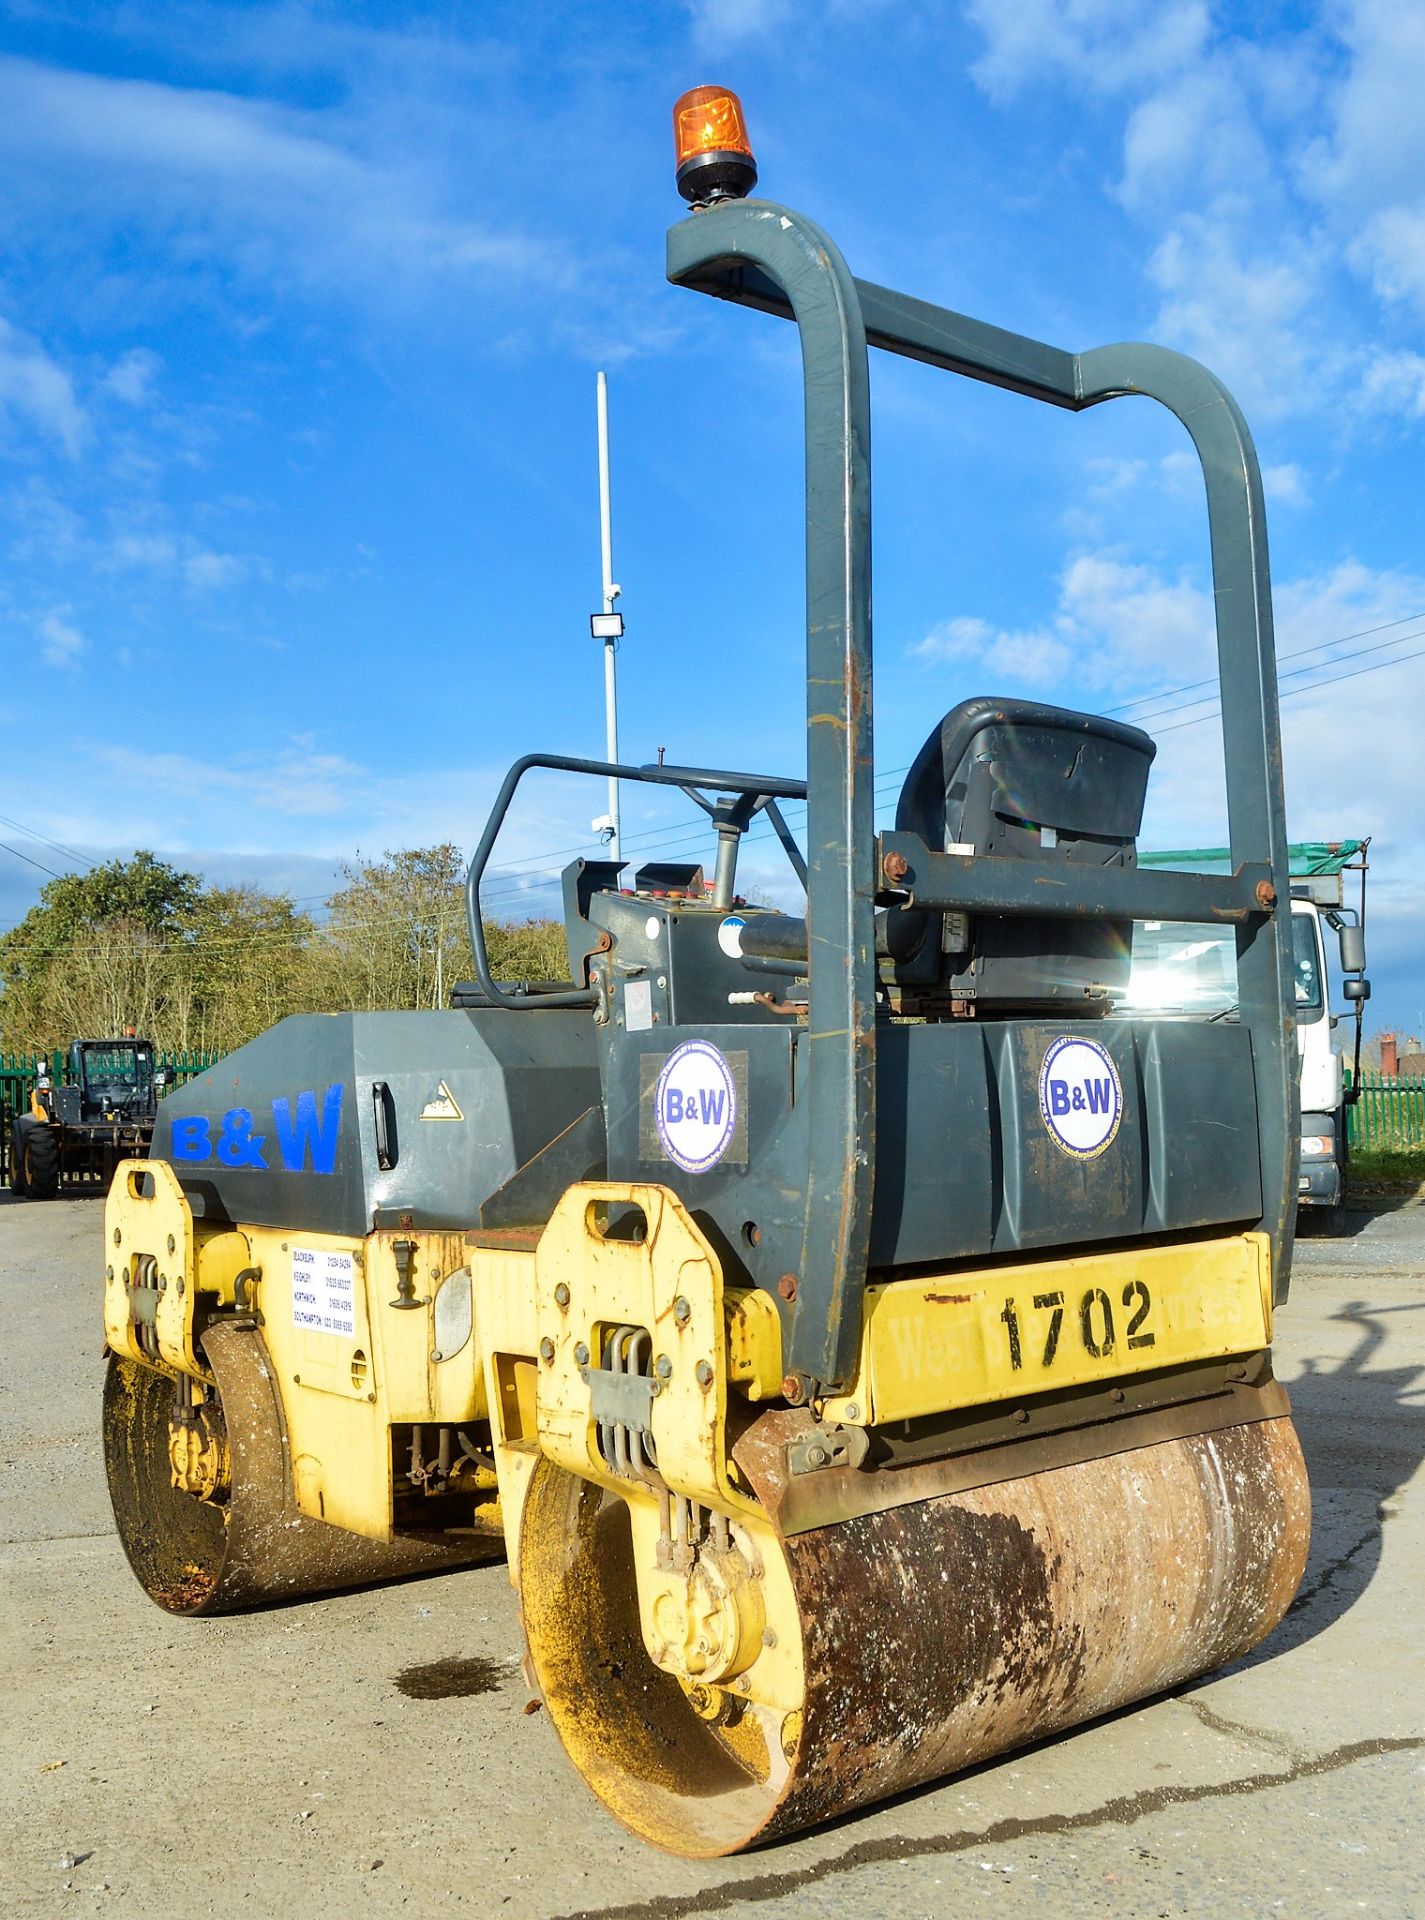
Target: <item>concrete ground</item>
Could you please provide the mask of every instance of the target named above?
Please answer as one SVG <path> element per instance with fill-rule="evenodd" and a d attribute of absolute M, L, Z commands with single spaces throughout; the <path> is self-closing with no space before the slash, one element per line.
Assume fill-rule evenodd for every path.
<path fill-rule="evenodd" d="M 1314 1486 L 1315 1529 L 1308 1575 L 1287 1621 L 1254 1656 L 1196 1686 L 760 1854 L 700 1866 L 661 1856 L 619 1830 L 567 1767 L 545 1713 L 528 1713 L 514 1600 L 500 1566 L 208 1623 L 171 1620 L 141 1596 L 111 1530 L 98 1446 L 100 1202 L 26 1204 L 0 1193 L 0 1685 L 0 1913 L 385 1915 L 389 1913 L 548 1916 L 838 1915 L 1143 1916 L 1425 1916 L 1425 1654 L 1425 1510 L 1425 1208 L 1353 1215 L 1348 1239 L 1301 1244 L 1290 1308 L 1279 1317 L 1278 1370 L 1289 1384 Z M 480 1693 L 411 1699 L 397 1683 L 408 1669 L 450 1661 L 476 1685 L 475 1655 L 492 1662 Z"/>

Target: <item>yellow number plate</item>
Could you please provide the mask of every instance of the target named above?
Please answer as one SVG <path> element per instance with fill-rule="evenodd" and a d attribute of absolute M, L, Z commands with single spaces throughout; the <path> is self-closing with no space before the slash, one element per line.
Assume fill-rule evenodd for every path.
<path fill-rule="evenodd" d="M 869 1424 L 955 1410 L 1198 1360 L 1260 1350 L 1270 1341 L 1270 1246 L 1261 1233 L 1167 1248 L 1143 1249 L 890 1284 L 869 1289 L 859 1375 L 853 1388 L 827 1402 L 827 1418 Z"/>

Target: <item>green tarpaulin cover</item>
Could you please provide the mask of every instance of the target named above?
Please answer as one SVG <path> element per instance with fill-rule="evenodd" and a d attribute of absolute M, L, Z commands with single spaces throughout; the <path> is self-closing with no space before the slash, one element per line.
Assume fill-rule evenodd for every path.
<path fill-rule="evenodd" d="M 1289 871 L 1292 876 L 1331 875 L 1339 873 L 1362 852 L 1367 843 L 1359 838 L 1335 842 L 1289 843 Z M 1225 848 L 1196 848 L 1139 853 L 1139 866 L 1205 870 L 1220 867 L 1225 870 L 1230 869 L 1230 850 Z"/>

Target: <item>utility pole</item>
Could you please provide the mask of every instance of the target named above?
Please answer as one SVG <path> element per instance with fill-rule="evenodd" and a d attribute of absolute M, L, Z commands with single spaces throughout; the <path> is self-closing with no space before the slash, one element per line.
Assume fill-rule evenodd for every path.
<path fill-rule="evenodd" d="M 610 763 L 618 760 L 617 694 L 615 654 L 624 630 L 622 615 L 614 609 L 622 590 L 613 580 L 607 389 L 606 375 L 601 371 L 597 375 L 597 403 L 601 544 L 602 612 L 590 617 L 591 636 L 603 641 L 605 673 L 606 757 Z M 608 812 L 591 824 L 606 842 L 612 860 L 620 859 L 620 797 L 618 780 L 610 775 L 608 783 Z"/>

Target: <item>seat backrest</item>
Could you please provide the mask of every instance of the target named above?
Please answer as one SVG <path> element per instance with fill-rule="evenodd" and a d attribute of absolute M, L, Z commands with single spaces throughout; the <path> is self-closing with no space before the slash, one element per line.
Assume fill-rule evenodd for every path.
<path fill-rule="evenodd" d="M 1155 744 L 1142 730 L 1112 720 L 1030 702 L 979 698 L 963 702 L 945 716 L 919 752 L 906 777 L 896 814 L 896 830 L 916 833 L 933 849 L 1054 864 L 1133 865 Z M 1131 952 L 1131 922 L 1084 922 L 1028 916 L 971 916 L 912 909 L 888 915 L 887 938 L 898 981 L 974 1002 L 985 1011 L 1106 1012 L 1112 991 L 1126 986 Z"/>

